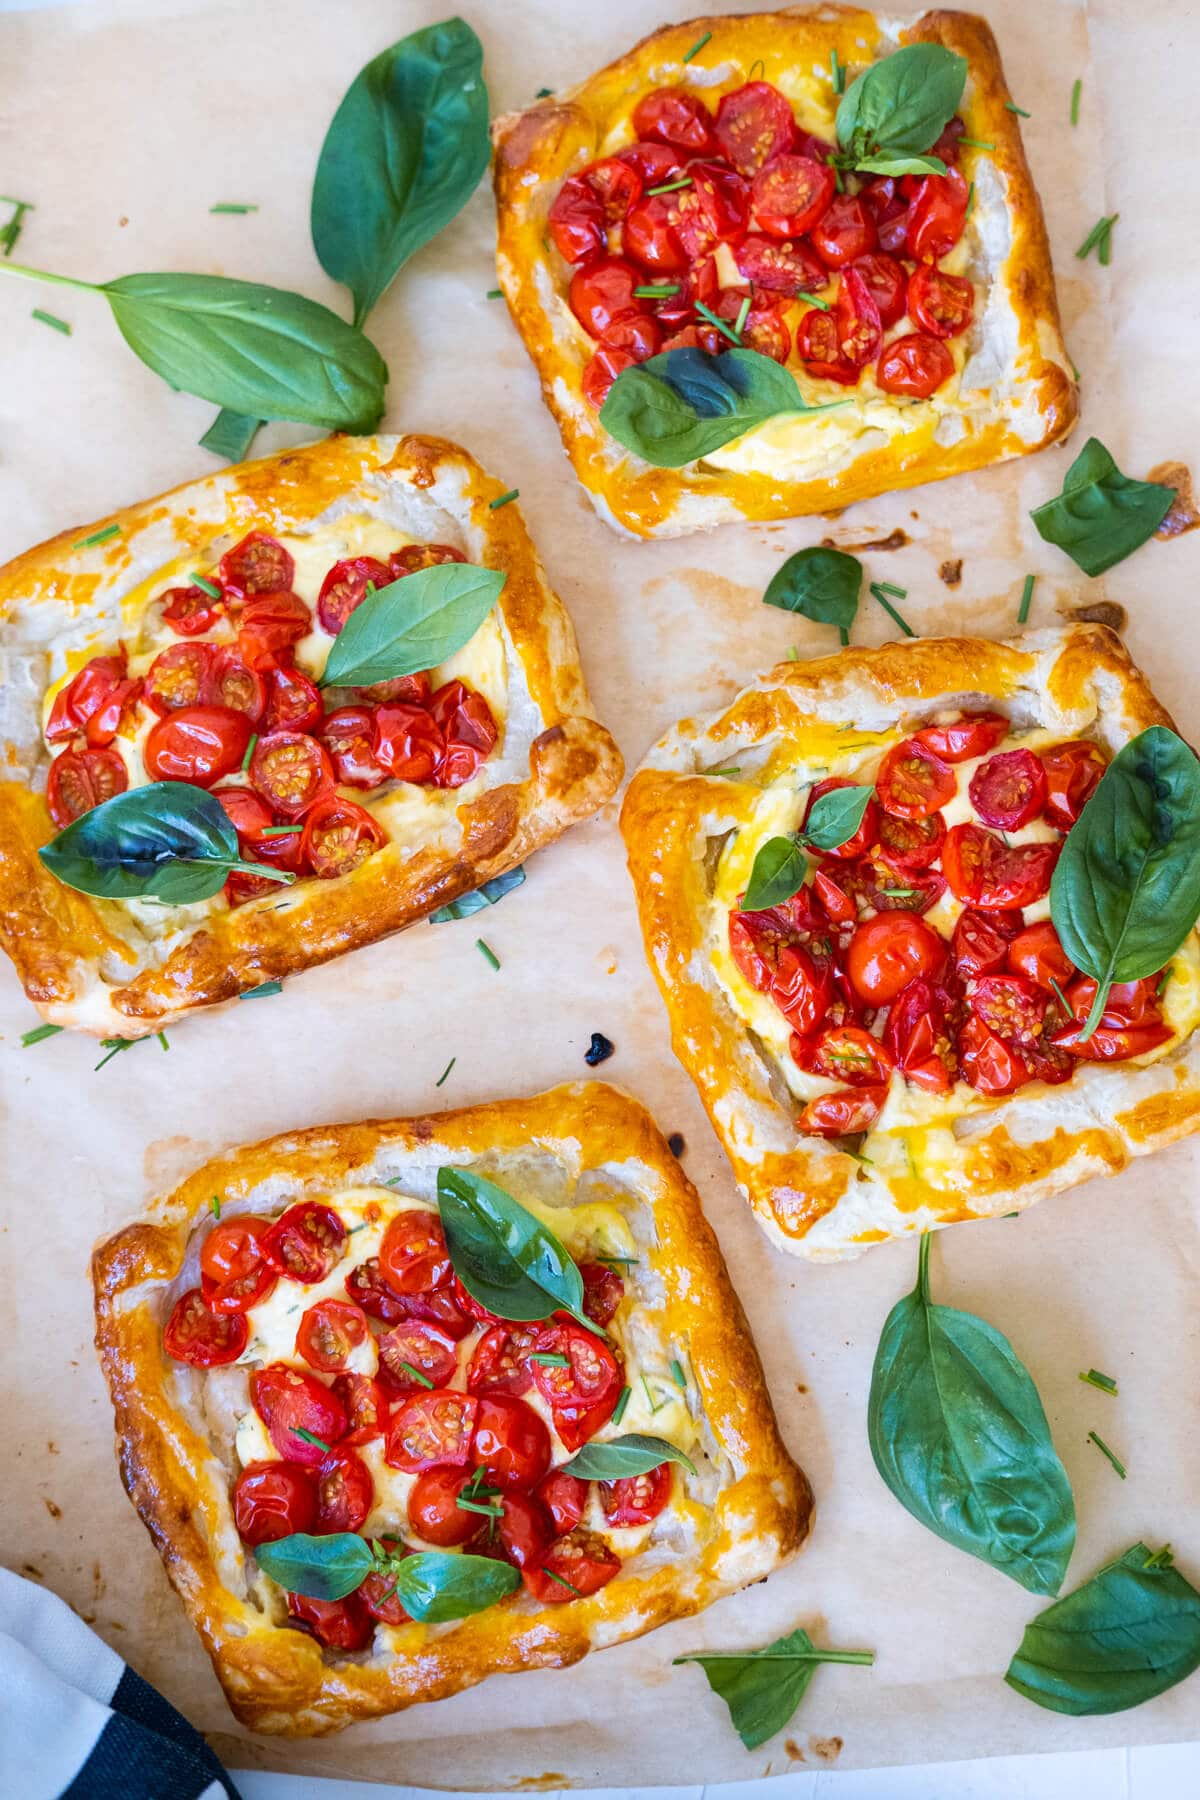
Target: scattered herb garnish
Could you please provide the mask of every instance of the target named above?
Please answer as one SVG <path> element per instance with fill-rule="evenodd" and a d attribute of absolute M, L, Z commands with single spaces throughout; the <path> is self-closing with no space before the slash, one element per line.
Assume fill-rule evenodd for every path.
<path fill-rule="evenodd" d="M 959 145 L 978 148 L 988 151 L 994 151 L 996 147 L 995 143 L 983 140 L 978 140 L 964 135 L 958 139 Z"/>
<path fill-rule="evenodd" d="M 945 173 L 945 162 L 929 153 L 961 102 L 967 71 L 966 59 L 940 46 L 926 43 L 906 46 L 870 64 L 842 96 L 836 115 L 836 134 L 839 146 L 835 166 L 886 175 Z"/>
<path fill-rule="evenodd" d="M 219 1195 L 214 1194 L 211 1198 L 210 1203 L 210 1209 L 214 1220 L 219 1220 L 221 1215 L 222 1205 L 222 1201 Z"/>
<path fill-rule="evenodd" d="M 723 1653 L 697 1653 L 673 1659 L 673 1666 L 694 1662 L 701 1666 L 712 1689 L 728 1706 L 732 1724 L 747 1749 L 756 1749 L 788 1724 L 803 1700 L 818 1664 L 831 1663 L 871 1666 L 875 1659 L 872 1651 L 837 1651 L 817 1649 L 804 1629 L 797 1629 L 759 1651 Z"/>
<path fill-rule="evenodd" d="M 1112 226 L 1120 219 L 1118 213 L 1101 218 L 1093 227 L 1075 253 L 1077 259 L 1085 260 L 1093 249 L 1097 250 L 1099 262 L 1107 267 L 1111 257 L 1111 240 Z"/>
<path fill-rule="evenodd" d="M 260 830 L 259 836 L 265 838 L 272 838 L 286 836 L 298 832 L 301 828 L 299 823 L 266 827 Z"/>
<path fill-rule="evenodd" d="M 568 1590 L 577 1597 L 582 1597 L 582 1590 L 577 1587 L 566 1578 L 547 1567 L 543 1566 L 540 1572 Z"/>
<path fill-rule="evenodd" d="M 969 184 L 968 189 L 967 203 L 964 216 L 969 217 L 973 209 L 975 194 L 975 183 L 973 179 Z"/>
<path fill-rule="evenodd" d="M 501 288 L 496 288 L 487 291 L 486 296 L 488 300 L 498 299 L 503 297 Z"/>
<path fill-rule="evenodd" d="M 832 303 L 804 290 L 799 290 L 795 296 L 797 300 L 825 312 L 832 310 Z"/>
<path fill-rule="evenodd" d="M 1028 118 L 1032 116 L 1030 112 L 1010 101 L 1005 103 L 1005 109 L 1023 118 Z"/>
<path fill-rule="evenodd" d="M 428 923 L 433 924 L 458 921 L 496 904 L 504 895 L 523 884 L 526 878 L 523 866 L 518 866 L 484 883 L 478 888 L 439 908 L 428 916 Z"/>
<path fill-rule="evenodd" d="M 190 576 L 190 582 L 211 598 L 217 600 L 222 599 L 222 589 L 220 585 L 197 573 L 193 572 Z"/>
<path fill-rule="evenodd" d="M 1130 555 L 1155 533 L 1176 497 L 1175 489 L 1126 477 L 1118 469 L 1110 453 L 1098 439 L 1091 437 L 1065 475 L 1062 493 L 1030 513 L 1041 538 L 1063 549 L 1088 576 L 1097 576 Z"/>
<path fill-rule="evenodd" d="M 481 938 L 476 938 L 475 946 L 494 971 L 499 971 L 501 967 L 501 962 L 487 942 Z"/>
<path fill-rule="evenodd" d="M 704 772 L 711 777 L 732 778 L 741 775 L 741 766 L 731 765 L 711 770 Z"/>
<path fill-rule="evenodd" d="M 635 1433 L 608 1440 L 593 1440 L 584 1446 L 563 1466 L 566 1471 L 582 1479 L 615 1480 L 646 1473 L 666 1462 L 676 1463 L 694 1476 L 697 1472 L 693 1463 L 678 1446 L 663 1438 Z"/>
<path fill-rule="evenodd" d="M 1070 1019 L 1073 1015 L 1073 1008 L 1067 998 L 1056 978 L 1052 976 L 1050 978 L 1051 986 L 1064 1011 L 1065 1018 Z"/>
<path fill-rule="evenodd" d="M 742 341 L 737 327 L 731 325 L 701 301 L 697 300 L 694 304 L 694 309 L 728 339 L 734 345 L 740 347 Z"/>
<path fill-rule="evenodd" d="M 22 232 L 25 214 L 34 209 L 33 203 L 26 202 L 7 196 L 0 196 L 0 203 L 11 205 L 14 209 L 12 216 L 0 230 L 0 245 L 6 258 L 10 257 Z"/>
<path fill-rule="evenodd" d="M 397 1366 L 421 1386 L 429 1390 L 433 1389 L 435 1385 L 433 1381 L 407 1361 L 401 1360 Z"/>
<path fill-rule="evenodd" d="M 442 1074 L 435 1083 L 435 1088 L 440 1088 L 446 1080 L 454 1067 L 457 1060 L 457 1056 L 452 1056 Z"/>
<path fill-rule="evenodd" d="M 889 584 L 871 583 L 868 588 L 872 596 L 885 612 L 907 637 L 913 638 L 916 634 L 887 597 L 888 592 L 899 593 L 902 598 L 905 591 L 892 588 Z"/>
<path fill-rule="evenodd" d="M 429 1623 L 450 1621 L 482 1610 L 520 1587 L 520 1575 L 512 1565 L 467 1553 L 423 1552 L 408 1556 L 402 1548 L 389 1554 L 378 1541 L 370 1542 L 353 1532 L 318 1535 L 295 1534 L 256 1546 L 253 1555 L 264 1572 L 286 1590 L 322 1600 L 340 1600 L 356 1589 L 371 1572 L 395 1577 L 393 1590 L 410 1617 Z"/>
<path fill-rule="evenodd" d="M 497 510 L 519 497 L 519 489 L 513 489 L 508 491 L 489 502 L 489 510 Z"/>
<path fill-rule="evenodd" d="M 1089 1441 L 1093 1442 L 1106 1458 L 1121 1480 L 1125 1480 L 1127 1476 L 1127 1471 L 1124 1465 L 1112 1450 L 1094 1430 L 1090 1430 L 1087 1435 Z"/>
<path fill-rule="evenodd" d="M 448 563 L 427 567 L 390 583 L 359 603 L 333 641 L 319 686 L 365 686 L 440 666 L 473 637 L 498 600 L 507 578 L 503 572 L 467 563 Z"/>
<path fill-rule="evenodd" d="M 680 284 L 674 283 L 650 284 L 634 287 L 633 296 L 638 298 L 663 299 L 673 297 L 681 291 Z"/>
<path fill-rule="evenodd" d="M 330 1452 L 331 1446 L 325 1440 L 303 1427 L 293 1426 L 293 1430 L 295 1435 L 308 1444 L 321 1450 L 326 1453 Z"/>
<path fill-rule="evenodd" d="M 834 625 L 843 644 L 848 644 L 850 630 L 857 614 L 863 571 L 861 562 L 847 553 L 830 547 L 814 546 L 795 552 L 778 569 L 765 590 L 763 603 L 803 616 L 813 622 Z"/>
<path fill-rule="evenodd" d="M 738 341 L 742 342 L 742 336 L 751 305 L 751 299 L 749 293 L 742 298 L 737 317 L 734 324 L 734 328 Z"/>
<path fill-rule="evenodd" d="M 1113 1396 L 1118 1395 L 1118 1384 L 1115 1379 L 1094 1369 L 1079 1373 L 1079 1379 Z"/>
<path fill-rule="evenodd" d="M 1073 83 L 1070 106 L 1070 120 L 1072 127 L 1077 126 L 1079 118 L 1082 84 L 1081 78 L 1077 78 Z"/>
<path fill-rule="evenodd" d="M 1161 977 L 1156 989 L 1156 996 L 1161 997 L 1170 981 L 1174 972 L 1173 966 L 1169 966 L 1164 969 Z"/>
<path fill-rule="evenodd" d="M 831 48 L 830 54 L 831 78 L 833 92 L 840 97 L 844 93 L 845 85 L 845 68 L 840 62 L 836 48 Z"/>
<path fill-rule="evenodd" d="M 627 1408 L 632 1391 L 631 1386 L 625 1385 L 622 1390 L 611 1416 L 611 1423 L 618 1426 Z"/>
<path fill-rule="evenodd" d="M 711 39 L 712 31 L 706 31 L 683 56 L 682 60 L 684 64 L 690 63 L 693 59 L 708 43 Z"/>
<path fill-rule="evenodd" d="M 33 308 L 31 316 L 36 320 L 54 329 L 64 335 L 71 336 L 72 328 L 70 324 L 59 317 L 39 308 Z"/>
<path fill-rule="evenodd" d="M 461 1493 L 455 1504 L 463 1510 L 495 1519 L 503 1518 L 504 1510 L 502 1506 L 498 1506 L 487 1500 L 478 1500 L 467 1498 Z M 432 1388 L 432 1383 L 426 1384 Z"/>
<path fill-rule="evenodd" d="M 21 1041 L 22 1047 L 30 1047 L 62 1031 L 64 1027 L 51 1023 L 44 1023 L 22 1034 Z"/>
<path fill-rule="evenodd" d="M 677 1384 L 682 1390 L 686 1390 L 688 1383 L 686 1376 L 681 1363 L 678 1359 L 673 1359 L 671 1365 L 672 1374 Z"/>
<path fill-rule="evenodd" d="M 97 545 L 121 534 L 122 528 L 120 524 L 113 523 L 103 527 L 75 542 L 72 547 L 76 549 Z"/>
<path fill-rule="evenodd" d="M 258 733 L 252 733 L 247 746 L 241 765 L 241 773 L 247 773 L 258 742 Z"/>
<path fill-rule="evenodd" d="M 242 1001 L 277 995 L 283 992 L 282 982 L 278 980 L 269 980 L 250 989 L 242 991 L 237 998 Z"/>
<path fill-rule="evenodd" d="M 551 97 L 554 91 L 543 86 L 536 91 L 535 98 Z"/>
<path fill-rule="evenodd" d="M 644 1371 L 640 1377 L 647 1404 L 652 1416 L 666 1404 L 664 1401 L 655 1401 Z"/>
<path fill-rule="evenodd" d="M 1028 620 L 1036 579 L 1036 574 L 1030 574 L 1025 577 L 1022 592 L 1017 618 L 1018 624 L 1025 624 Z"/>
<path fill-rule="evenodd" d="M 534 1352 L 527 1359 L 545 1366 L 564 1367 L 570 1367 L 569 1358 L 562 1354 L 550 1352 Z"/>
<path fill-rule="evenodd" d="M 669 183 L 661 184 L 646 190 L 648 196 L 655 196 L 680 190 L 693 185 L 693 176 L 684 176 Z"/>
<path fill-rule="evenodd" d="M 219 203 L 209 207 L 210 214 L 220 214 L 245 215 L 257 212 L 259 208 L 257 204 L 231 203 Z"/>
<path fill-rule="evenodd" d="M 140 1038 L 121 1038 L 117 1037 L 100 1039 L 100 1047 L 108 1053 L 94 1067 L 94 1072 L 98 1072 L 115 1056 L 140 1044 L 151 1042 L 151 1036 Z M 153 1034 L 165 1052 L 169 1050 L 169 1044 L 164 1031 Z"/>

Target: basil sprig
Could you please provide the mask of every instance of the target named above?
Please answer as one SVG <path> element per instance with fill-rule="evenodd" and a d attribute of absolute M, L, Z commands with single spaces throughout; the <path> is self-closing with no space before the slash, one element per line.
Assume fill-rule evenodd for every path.
<path fill-rule="evenodd" d="M 739 910 L 754 911 L 780 905 L 797 893 L 808 879 L 809 867 L 802 846 L 824 854 L 848 842 L 858 830 L 875 789 L 870 785 L 850 785 L 833 789 L 814 800 L 804 827 L 793 837 L 775 836 L 768 839 L 758 850 Z"/>
<path fill-rule="evenodd" d="M 1176 489 L 1124 476 L 1103 444 L 1092 436 L 1066 473 L 1061 494 L 1032 511 L 1031 517 L 1042 540 L 1060 547 L 1089 577 L 1099 575 L 1134 552 L 1155 533 L 1176 498 Z"/>
<path fill-rule="evenodd" d="M 701 1665 L 712 1689 L 728 1706 L 731 1722 L 747 1749 L 756 1749 L 788 1724 L 803 1700 L 818 1665 L 825 1663 L 872 1665 L 874 1652 L 819 1650 L 805 1631 L 799 1628 L 760 1650 L 734 1653 L 698 1653 L 673 1659 L 674 1666 L 691 1662 Z"/>
<path fill-rule="evenodd" d="M 1193 751 L 1169 727 L 1151 726 L 1125 745 L 1113 760 L 1065 840 L 1050 884 L 1051 917 L 1069 959 L 1099 984 L 1082 1036 L 1090 1036 L 1100 1021 L 1111 984 L 1141 979 L 1160 970 L 1182 945 L 1200 917 L 1200 765 Z"/>
<path fill-rule="evenodd" d="M 490 148 L 488 95 L 482 76 L 483 49 L 474 31 L 460 18 L 451 18 L 406 36 L 367 64 L 349 88 L 332 121 L 321 150 L 312 194 L 311 229 L 316 254 L 327 275 L 351 288 L 355 304 L 355 324 L 360 326 L 407 260 L 455 216 L 471 196 L 487 166 Z"/>
<path fill-rule="evenodd" d="M 925 1526 L 956 1547 L 987 1562 L 1034 1593 L 1054 1594 L 1060 1588 L 1075 1541 L 1075 1510 L 1069 1481 L 1053 1445 L 1043 1408 L 1032 1379 L 1001 1332 L 972 1314 L 930 1302 L 928 1264 L 930 1237 L 922 1236 L 917 1287 L 894 1307 L 885 1324 L 872 1373 L 868 1419 L 870 1448 L 879 1474 L 902 1505 Z"/>
<path fill-rule="evenodd" d="M 206 791 L 188 783 L 161 781 L 123 792 L 87 811 L 37 852 L 43 863 L 63 884 L 90 895 L 116 899 L 151 897 L 173 905 L 202 901 L 218 893 L 230 871 L 259 875 L 289 885 L 296 877 L 275 867 L 241 860 L 236 830 L 218 801 Z"/>
<path fill-rule="evenodd" d="M 443 1165 L 437 1175 L 437 1201 L 450 1258 L 459 1280 L 473 1298 L 499 1317 L 520 1322 L 547 1319 L 555 1310 L 565 1310 L 590 1332 L 605 1335 L 583 1311 L 584 1284 L 578 1266 L 554 1234 L 505 1190 L 469 1169 Z"/>
<path fill-rule="evenodd" d="M 805 824 L 799 835 L 802 842 L 818 853 L 826 853 L 838 848 L 853 838 L 861 826 L 866 809 L 875 792 L 873 784 L 852 784 L 831 789 L 813 801 Z"/>
<path fill-rule="evenodd" d="M 650 1472 L 665 1462 L 676 1463 L 695 1476 L 696 1468 L 684 1452 L 668 1440 L 652 1435 L 635 1433 L 604 1441 L 594 1440 L 585 1445 L 564 1467 L 567 1472 L 581 1479 L 613 1481 Z"/>
<path fill-rule="evenodd" d="M 486 1609 L 521 1586 L 519 1572 L 509 1564 L 474 1555 L 425 1552 L 411 1555 L 386 1551 L 382 1546 L 351 1532 L 323 1535 L 295 1534 L 255 1547 L 256 1562 L 270 1578 L 289 1591 L 324 1601 L 337 1601 L 357 1589 L 366 1576 L 376 1573 L 390 1579 L 398 1602 L 417 1621 L 435 1623 L 456 1620 Z"/>
<path fill-rule="evenodd" d="M 966 59 L 936 44 L 908 45 L 872 64 L 852 83 L 839 104 L 835 126 L 841 165 L 884 175 L 946 173 L 943 161 L 927 154 L 959 106 L 966 83 Z"/>
<path fill-rule="evenodd" d="M 842 643 L 846 644 L 857 613 L 864 568 L 857 557 L 830 547 L 812 546 L 794 553 L 776 571 L 763 595 L 764 603 L 802 616 L 813 622 L 833 625 L 838 629 Z"/>
<path fill-rule="evenodd" d="M 1136 1706 L 1170 1688 L 1200 1667 L 1200 1593 L 1172 1566 L 1169 1552 L 1152 1556 L 1146 1544 L 1138 1543 L 1071 1593 L 1042 1612 L 1028 1626 L 1004 1679 L 1022 1696 L 1047 1709 L 1072 1716 L 1108 1714 Z"/>
<path fill-rule="evenodd" d="M 466 563 L 443 563 L 404 576 L 364 599 L 351 613 L 331 647 L 321 681 L 321 686 L 366 686 L 439 666 L 470 640 L 494 606 L 507 580 L 505 573 Z"/>
<path fill-rule="evenodd" d="M 619 373 L 600 411 L 600 423 L 623 446 L 656 467 L 677 468 L 701 458 L 779 415 L 815 413 L 850 404 L 843 400 L 816 407 L 806 403 L 791 373 L 771 358 L 749 349 L 737 348 L 712 356 L 694 348 L 667 350 Z"/>

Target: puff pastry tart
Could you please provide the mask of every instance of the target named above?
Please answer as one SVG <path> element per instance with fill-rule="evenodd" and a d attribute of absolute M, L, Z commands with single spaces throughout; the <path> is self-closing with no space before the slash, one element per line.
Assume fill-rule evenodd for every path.
<path fill-rule="evenodd" d="M 656 745 L 630 784 L 621 817 L 649 960 L 669 1010 L 675 1051 L 692 1075 L 745 1194 L 768 1233 L 781 1247 L 812 1260 L 843 1259 L 892 1236 L 1014 1211 L 1193 1131 L 1200 1120 L 1200 944 L 1194 929 L 1156 975 L 1112 987 L 1097 1027 L 1085 1028 L 1098 987 L 1070 961 L 1050 916 L 1050 878 L 1081 812 L 1114 754 L 1147 727 L 1170 723 L 1115 635 L 1100 625 L 1033 632 L 1013 641 L 913 640 L 773 669 L 714 719 L 682 722 Z M 818 808 L 843 807 L 857 791 L 855 815 L 831 851 L 804 839 Z M 781 856 L 799 858 L 794 878 L 764 889 L 762 877 Z"/>
<path fill-rule="evenodd" d="M 1066 434 L 1077 416 L 1077 390 L 1063 345 L 1046 231 L 991 29 L 974 14 L 934 10 L 905 25 L 864 10 L 838 7 L 712 17 L 662 28 L 580 85 L 496 122 L 499 279 L 577 473 L 601 516 L 641 537 L 673 536 L 736 519 L 777 518 L 822 511 L 1036 450 Z M 673 349 L 703 353 L 734 374 L 733 346 L 773 359 L 794 378 L 738 436 L 663 459 L 598 411 L 623 371 Z M 961 89 L 918 142 L 892 91 L 869 114 L 877 124 L 886 111 L 902 154 L 881 158 L 866 124 L 856 147 L 839 112 L 856 79 L 910 46 L 939 46 Z M 691 377 L 683 385 L 711 415 L 738 404 Z"/>
<path fill-rule="evenodd" d="M 42 1015 L 58 1024 L 130 1038 L 397 930 L 501 873 L 604 803 L 619 782 L 622 765 L 609 734 L 592 719 L 573 634 L 515 508 L 466 452 L 443 440 L 415 437 L 330 440 L 210 476 L 31 550 L 0 572 L 0 731 L 8 767 L 0 783 L 0 939 Z M 38 854 L 58 828 L 72 855 L 47 864 Z M 156 855 L 177 851 L 166 886 Z"/>
<path fill-rule="evenodd" d="M 568 1665 L 762 1578 L 795 1552 L 809 1529 L 810 1489 L 782 1445 L 754 1346 L 697 1196 L 644 1109 L 611 1086 L 582 1084 L 436 1116 L 309 1129 L 214 1159 L 148 1215 L 99 1248 L 94 1259 L 98 1348 L 113 1397 L 121 1475 L 240 1719 L 262 1731 L 312 1735 L 456 1692 L 497 1671 Z M 348 1567 L 331 1600 L 313 1575 L 335 1564 Z"/>

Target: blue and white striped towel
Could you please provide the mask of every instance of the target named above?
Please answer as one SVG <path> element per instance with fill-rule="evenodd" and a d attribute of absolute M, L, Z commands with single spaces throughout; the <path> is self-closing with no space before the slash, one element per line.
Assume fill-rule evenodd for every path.
<path fill-rule="evenodd" d="M 0 1567 L 0 1792 L 17 1800 L 239 1800 L 235 1787 L 195 1729 L 110 1649 L 54 1594 Z"/>

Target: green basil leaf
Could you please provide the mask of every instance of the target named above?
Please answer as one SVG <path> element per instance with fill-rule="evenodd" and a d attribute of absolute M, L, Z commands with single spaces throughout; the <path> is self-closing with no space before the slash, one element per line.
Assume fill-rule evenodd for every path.
<path fill-rule="evenodd" d="M 1146 1545 L 1140 1542 L 1036 1617 L 1028 1626 L 1004 1679 L 1022 1696 L 1047 1709 L 1072 1716 L 1088 1716 L 1122 1711 L 1161 1694 L 1200 1667 L 1200 1594 L 1170 1563 L 1154 1561 Z"/>
<path fill-rule="evenodd" d="M 452 1265 L 470 1295 L 501 1318 L 520 1321 L 547 1319 L 555 1310 L 566 1310 L 590 1331 L 605 1335 L 582 1311 L 583 1283 L 578 1266 L 553 1233 L 504 1189 L 467 1169 L 444 1166 L 437 1171 L 437 1195 L 440 1214 Z"/>
<path fill-rule="evenodd" d="M 700 1653 L 674 1658 L 675 1665 L 693 1662 L 701 1665 L 713 1691 L 727 1703 L 732 1724 L 747 1749 L 756 1749 L 788 1724 L 802 1701 L 819 1663 L 851 1663 L 870 1666 L 874 1661 L 873 1651 L 840 1652 L 817 1649 L 804 1629 L 796 1629 L 761 1650 L 742 1653 Z"/>
<path fill-rule="evenodd" d="M 930 174 L 945 175 L 947 166 L 942 159 L 929 155 L 889 154 L 885 152 L 856 158 L 853 166 L 859 171 L 895 177 L 907 174 L 925 175 Z"/>
<path fill-rule="evenodd" d="M 298 1533 L 256 1546 L 254 1554 L 261 1569 L 286 1590 L 324 1601 L 336 1601 L 355 1590 L 374 1566 L 374 1558 L 367 1542 L 357 1534 L 344 1532 L 320 1536 Z"/>
<path fill-rule="evenodd" d="M 743 911 L 756 911 L 781 904 L 798 892 L 807 879 L 809 864 L 794 838 L 772 837 L 763 844 L 756 854 L 749 881 L 739 909 Z"/>
<path fill-rule="evenodd" d="M 649 1472 L 665 1462 L 674 1462 L 693 1474 L 697 1472 L 693 1463 L 677 1446 L 660 1437 L 642 1434 L 627 1434 L 611 1440 L 589 1442 L 563 1467 L 578 1479 L 616 1480 Z"/>
<path fill-rule="evenodd" d="M 231 462 L 244 461 L 264 420 L 222 408 L 199 441 L 200 445 L 215 455 Z"/>
<path fill-rule="evenodd" d="M 1136 980 L 1157 972 L 1182 945 L 1200 917 L 1200 765 L 1193 751 L 1168 727 L 1152 726 L 1125 745 L 1113 760 L 1065 840 L 1050 884 L 1051 918 L 1070 960 L 1099 984 L 1088 1026 L 1098 1024 L 1111 983 Z"/>
<path fill-rule="evenodd" d="M 874 1364 L 869 1401 L 869 1442 L 877 1470 L 893 1494 L 912 1515 L 947 1542 L 987 1562 L 1033 1592 L 1054 1594 L 1061 1585 L 1075 1540 L 1075 1510 L 1069 1481 L 1056 1453 L 1036 1387 L 1005 1337 L 977 1316 L 930 1302 L 928 1276 L 929 1234 L 922 1237 L 917 1287 L 894 1307 L 885 1324 Z"/>
<path fill-rule="evenodd" d="M 205 900 L 219 891 L 231 869 L 280 877 L 280 871 L 240 860 L 237 833 L 217 799 L 203 789 L 181 782 L 160 781 L 121 793 L 82 815 L 38 851 L 41 861 L 61 882 L 79 891 L 106 898 L 153 897 L 168 903 L 182 904 Z"/>
<path fill-rule="evenodd" d="M 465 1553 L 422 1552 L 405 1558 L 396 1568 L 396 1597 L 413 1618 L 423 1622 L 437 1623 L 459 1619 L 486 1609 L 521 1586 L 519 1570 L 506 1563 Z"/>
<path fill-rule="evenodd" d="M 459 18 L 451 18 L 408 35 L 368 63 L 349 88 L 332 121 L 321 150 L 312 195 L 311 232 L 318 259 L 328 275 L 349 287 L 355 300 L 355 325 L 360 325 L 407 260 L 449 222 L 466 204 L 487 168 L 490 149 L 488 95 L 482 76 L 483 49 L 473 29 Z"/>
<path fill-rule="evenodd" d="M 851 785 L 833 789 L 813 801 L 802 833 L 803 843 L 818 851 L 825 852 L 838 848 L 849 841 L 860 828 L 866 809 L 874 794 L 874 786 Z"/>
<path fill-rule="evenodd" d="M 495 904 L 506 894 L 524 883 L 526 878 L 523 866 L 519 865 L 484 883 L 478 888 L 439 908 L 428 916 L 428 923 L 453 922 L 470 916 Z"/>
<path fill-rule="evenodd" d="M 214 276 L 164 273 L 130 275 L 100 286 L 125 341 L 144 362 L 172 386 L 205 398 L 231 411 L 260 418 L 296 420 L 333 430 L 372 431 L 382 414 L 388 370 L 375 347 L 362 333 L 321 305 L 286 290 Z"/>
<path fill-rule="evenodd" d="M 1174 489 L 1124 476 L 1105 447 L 1094 437 L 1089 439 L 1066 474 L 1062 494 L 1032 511 L 1031 517 L 1042 540 L 1062 548 L 1088 576 L 1097 576 L 1130 555 L 1154 534 L 1177 496 Z"/>
<path fill-rule="evenodd" d="M 675 468 L 697 460 L 780 414 L 819 412 L 849 403 L 841 401 L 815 407 L 806 404 L 792 374 L 771 358 L 749 349 L 731 349 L 718 356 L 687 347 L 663 352 L 619 373 L 600 411 L 600 423 L 619 443 L 654 466 Z"/>
<path fill-rule="evenodd" d="M 868 156 L 883 152 L 918 155 L 930 149 L 960 105 L 968 67 L 964 58 L 936 44 L 915 44 L 901 48 L 870 65 L 850 86 L 840 102 L 836 118 L 836 135 L 842 150 Z"/>
<path fill-rule="evenodd" d="M 321 680 L 322 686 L 365 686 L 439 666 L 471 639 L 493 607 L 508 579 L 504 573 L 466 563 L 443 563 L 407 574 L 363 600 L 353 611 L 332 644 Z"/>
<path fill-rule="evenodd" d="M 845 643 L 857 613 L 863 574 L 862 564 L 851 554 L 832 548 L 813 546 L 797 552 L 787 558 L 772 578 L 763 596 L 764 603 L 802 616 L 813 622 L 837 626 Z"/>

